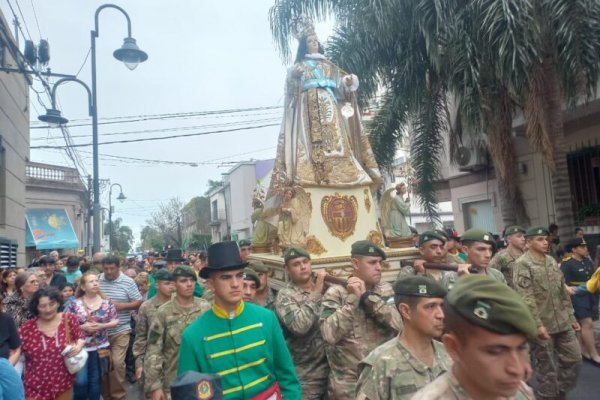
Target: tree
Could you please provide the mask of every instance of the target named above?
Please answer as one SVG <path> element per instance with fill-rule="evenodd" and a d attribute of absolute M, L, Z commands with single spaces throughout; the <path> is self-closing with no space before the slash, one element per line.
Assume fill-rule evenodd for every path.
<path fill-rule="evenodd" d="M 182 244 L 181 230 L 182 218 L 182 210 L 184 205 L 178 197 L 170 199 L 167 203 L 161 203 L 159 206 L 159 211 L 152 214 L 152 218 L 146 221 L 148 227 L 160 235 L 164 245 L 172 245 L 176 248 L 181 248 Z"/>
<path fill-rule="evenodd" d="M 140 235 L 141 241 L 141 251 L 153 251 L 158 252 L 162 251 L 165 247 L 165 243 L 162 237 L 156 230 L 149 226 L 144 226 L 142 230 Z"/>
<path fill-rule="evenodd" d="M 112 251 L 122 256 L 126 256 L 129 252 L 133 243 L 133 233 L 130 227 L 125 225 L 121 225 L 123 219 L 117 218 L 112 221 L 112 233 L 110 229 L 111 224 L 107 222 L 104 228 L 105 232 L 109 232 L 109 239 L 111 246 Z"/>
<path fill-rule="evenodd" d="M 190 217 L 192 217 L 195 222 L 195 226 L 194 229 L 195 233 L 203 233 L 210 232 L 210 226 L 209 228 L 210 218 L 210 201 L 208 197 L 202 196 L 198 196 L 191 199 L 185 206 L 183 210 L 184 213 L 190 213 Z"/>
<path fill-rule="evenodd" d="M 194 233 L 190 239 L 187 244 L 187 248 L 186 250 L 190 251 L 194 251 L 207 250 L 211 243 L 212 237 L 208 234 L 200 234 Z"/>
<path fill-rule="evenodd" d="M 223 186 L 223 181 L 209 179 L 208 182 L 208 188 L 204 194 L 206 196 L 212 191 L 215 189 Z"/>

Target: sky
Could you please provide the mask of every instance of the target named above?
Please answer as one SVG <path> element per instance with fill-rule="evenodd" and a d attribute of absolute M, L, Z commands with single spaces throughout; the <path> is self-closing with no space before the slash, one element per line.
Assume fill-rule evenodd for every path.
<path fill-rule="evenodd" d="M 97 46 L 97 91 L 99 122 L 99 142 L 148 138 L 234 129 L 265 125 L 272 126 L 170 139 L 100 145 L 99 179 L 121 184 L 126 199 L 123 203 L 115 201 L 119 189 L 113 188 L 113 218 L 120 218 L 133 229 L 138 240 L 140 230 L 160 204 L 176 196 L 185 201 L 205 193 L 209 179 L 218 180 L 237 161 L 274 158 L 280 120 L 286 68 L 276 50 L 269 26 L 268 12 L 275 0 L 230 0 L 208 1 L 173 0 L 166 2 L 151 0 L 113 1 L 126 10 L 132 21 L 132 36 L 150 58 L 132 72 L 112 56 L 112 52 L 120 47 L 126 34 L 126 20 L 117 10 L 105 9 L 100 13 Z M 31 38 L 37 44 L 41 38 L 49 41 L 51 58 L 49 65 L 51 72 L 75 75 L 91 87 L 90 31 L 94 28 L 94 12 L 104 2 L 88 0 L 0 0 L 0 8 L 9 22 L 14 20 L 10 4 L 19 18 L 25 39 Z M 71 124 L 69 130 L 73 144 L 91 143 L 91 121 L 87 114 L 87 96 L 83 88 L 75 83 L 62 84 L 57 91 L 58 107 Z M 65 146 L 61 131 L 44 127 L 36 119 L 51 103 L 37 80 L 31 93 L 31 146 Z M 31 149 L 30 160 L 73 167 L 64 149 Z M 92 174 L 92 147 L 77 147 L 81 174 Z M 316 25 L 320 39 L 324 41 L 332 30 L 331 20 Z M 147 159 L 193 163 L 198 165 L 151 164 L 134 159 Z M 108 187 L 101 195 L 102 207 L 108 207 Z M 194 113 L 190 116 L 173 118 L 177 113 Z M 222 110 L 246 110 L 226 114 Z M 208 111 L 218 111 L 212 115 L 200 114 Z M 19 32 L 21 51 L 24 39 Z M 298 43 L 292 42 L 293 53 Z M 162 119 L 147 119 L 157 115 Z"/>

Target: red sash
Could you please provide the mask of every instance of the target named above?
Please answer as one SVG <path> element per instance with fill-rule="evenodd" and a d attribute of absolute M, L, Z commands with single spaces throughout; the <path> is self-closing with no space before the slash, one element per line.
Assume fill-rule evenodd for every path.
<path fill-rule="evenodd" d="M 250 398 L 250 400 L 283 400 L 283 399 L 280 388 L 278 382 L 275 382 L 275 383 L 264 391 Z"/>

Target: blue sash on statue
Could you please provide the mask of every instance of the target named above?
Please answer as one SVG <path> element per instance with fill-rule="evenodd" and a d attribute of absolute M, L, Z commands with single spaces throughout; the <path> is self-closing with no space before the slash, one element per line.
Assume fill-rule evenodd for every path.
<path fill-rule="evenodd" d="M 323 77 L 322 73 L 317 67 L 317 62 L 313 60 L 306 60 L 305 62 L 310 68 L 315 78 L 311 79 L 304 80 L 302 86 L 302 91 L 304 92 L 311 89 L 319 88 L 323 88 L 327 90 L 332 96 L 335 102 L 337 103 L 337 99 L 333 91 L 337 86 L 335 81 L 329 78 Z"/>

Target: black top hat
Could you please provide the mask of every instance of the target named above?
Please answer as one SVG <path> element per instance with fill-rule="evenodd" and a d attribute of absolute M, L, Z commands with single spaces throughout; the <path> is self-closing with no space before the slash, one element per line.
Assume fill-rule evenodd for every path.
<path fill-rule="evenodd" d="M 169 262 L 170 261 L 183 261 L 186 259 L 182 257 L 182 251 L 179 249 L 168 249 L 166 253 L 165 261 Z"/>
<path fill-rule="evenodd" d="M 193 371 L 187 371 L 175 378 L 170 385 L 171 393 L 171 398 L 175 400 L 223 400 L 223 393 L 220 378 L 220 376 L 216 374 L 206 374 Z"/>
<path fill-rule="evenodd" d="M 226 241 L 213 244 L 208 249 L 208 266 L 204 267 L 200 272 L 200 277 L 204 279 L 208 279 L 210 272 L 233 270 L 238 269 L 242 269 L 249 263 L 241 261 L 239 248 L 236 242 L 232 241 Z"/>

